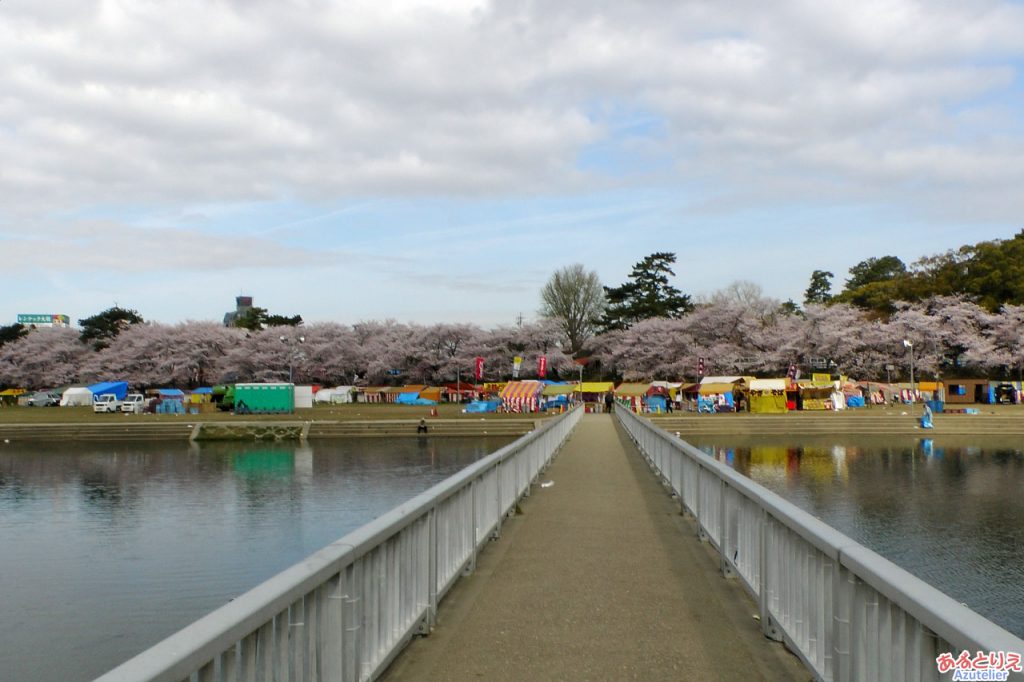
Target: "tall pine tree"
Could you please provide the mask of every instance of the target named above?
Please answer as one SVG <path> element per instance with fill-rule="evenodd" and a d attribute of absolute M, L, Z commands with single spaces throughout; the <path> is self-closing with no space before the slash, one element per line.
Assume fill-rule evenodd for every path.
<path fill-rule="evenodd" d="M 676 275 L 670 266 L 676 262 L 676 254 L 667 252 L 658 252 L 648 256 L 634 265 L 628 281 L 615 288 L 604 287 L 608 304 L 602 318 L 602 327 L 606 330 L 627 329 L 639 321 L 652 318 L 662 318 L 677 319 L 693 309 L 690 297 L 669 284 L 669 276 Z"/>

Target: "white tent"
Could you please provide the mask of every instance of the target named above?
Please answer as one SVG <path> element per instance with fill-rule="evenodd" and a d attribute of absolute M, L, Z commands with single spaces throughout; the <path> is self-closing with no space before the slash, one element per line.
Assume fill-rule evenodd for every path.
<path fill-rule="evenodd" d="M 316 403 L 329 403 L 334 404 L 354 402 L 354 392 L 355 388 L 352 386 L 339 386 L 332 388 L 322 388 L 316 393 L 314 398 Z"/>
<path fill-rule="evenodd" d="M 61 397 L 60 406 L 91 406 L 93 403 L 93 393 L 89 388 L 83 387 L 72 387 L 65 390 Z"/>

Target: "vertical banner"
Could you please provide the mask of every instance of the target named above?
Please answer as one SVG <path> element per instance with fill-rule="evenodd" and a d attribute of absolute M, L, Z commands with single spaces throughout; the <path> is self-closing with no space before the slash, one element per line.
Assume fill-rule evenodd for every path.
<path fill-rule="evenodd" d="M 538 368 L 537 373 L 539 378 L 543 379 L 546 377 L 547 361 L 546 356 L 540 356 L 538 360 Z"/>
<path fill-rule="evenodd" d="M 475 357 L 474 376 L 476 381 L 480 381 L 483 377 L 484 359 L 483 357 Z"/>
<path fill-rule="evenodd" d="M 520 356 L 515 356 L 513 363 L 513 378 L 518 378 L 523 358 Z"/>
<path fill-rule="evenodd" d="M 698 360 L 697 369 L 697 373 L 698 377 L 703 377 L 705 370 L 705 360 L 702 356 Z"/>

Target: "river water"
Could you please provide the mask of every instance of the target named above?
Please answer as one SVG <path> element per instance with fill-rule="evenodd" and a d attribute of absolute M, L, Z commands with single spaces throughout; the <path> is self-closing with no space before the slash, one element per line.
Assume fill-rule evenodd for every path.
<path fill-rule="evenodd" d="M 294 563 L 509 442 L 507 438 L 453 439 L 404 439 L 346 439 L 310 445 L 211 445 L 114 443 L 99 445 L 22 446 L 0 445 L 0 680 L 90 680 Z"/>
<path fill-rule="evenodd" d="M 1024 445 L 1019 439 L 939 437 L 931 440 L 891 437 L 771 438 L 715 436 L 687 436 L 691 443 L 985 616 L 1019 636 L 1024 637 Z"/>

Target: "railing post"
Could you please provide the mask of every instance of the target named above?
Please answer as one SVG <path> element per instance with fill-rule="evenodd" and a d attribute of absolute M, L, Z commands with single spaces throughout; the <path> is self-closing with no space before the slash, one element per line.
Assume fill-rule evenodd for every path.
<path fill-rule="evenodd" d="M 696 496 L 694 508 L 694 515 L 697 526 L 697 536 L 700 541 L 707 542 L 709 538 L 704 526 L 704 519 L 702 519 L 702 502 L 703 494 L 702 490 L 703 468 L 698 466 L 696 472 Z"/>
<path fill-rule="evenodd" d="M 847 682 L 853 679 L 851 652 L 852 643 L 851 638 L 851 622 L 854 592 L 856 579 L 849 570 L 842 566 L 841 557 L 833 574 L 833 660 L 834 672 L 833 679 L 837 682 Z"/>
<path fill-rule="evenodd" d="M 730 531 L 729 508 L 727 490 L 728 492 L 728 486 L 725 480 L 719 480 L 719 544 L 720 566 L 724 577 L 731 578 L 736 575 L 729 557 L 731 536 Z"/>
<path fill-rule="evenodd" d="M 438 606 L 438 539 L 439 535 L 437 530 L 438 518 L 438 509 L 436 505 L 428 512 L 428 565 L 427 569 L 428 609 L 426 616 L 420 625 L 419 634 L 424 636 L 429 634 L 435 626 Z"/>
<path fill-rule="evenodd" d="M 480 487 L 480 478 L 478 477 L 472 480 L 470 484 L 470 501 L 471 511 L 469 530 L 471 534 L 470 543 L 471 552 L 461 574 L 464 577 L 473 573 L 476 568 L 476 560 L 478 548 L 479 525 L 477 501 L 478 488 Z"/>

